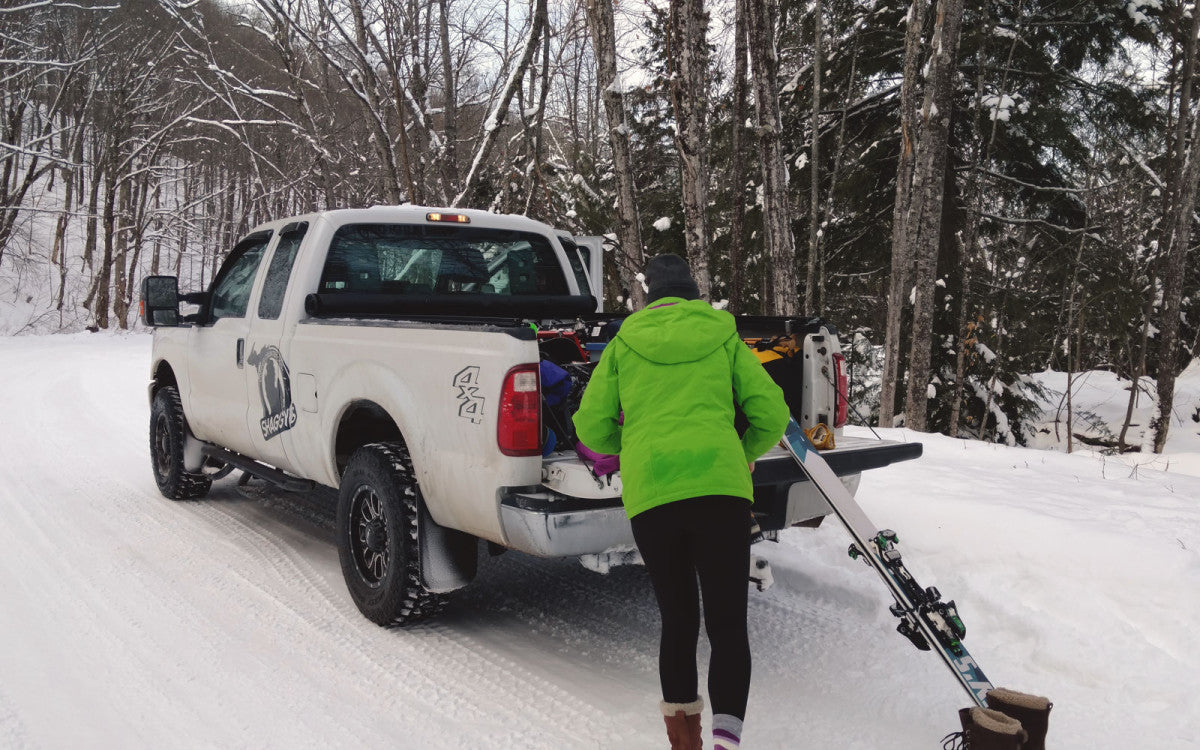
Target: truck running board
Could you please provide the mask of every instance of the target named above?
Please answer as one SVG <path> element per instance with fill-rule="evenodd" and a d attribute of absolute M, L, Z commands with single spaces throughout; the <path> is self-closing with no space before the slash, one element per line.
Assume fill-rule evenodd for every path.
<path fill-rule="evenodd" d="M 295 492 L 305 492 L 313 490 L 316 486 L 314 482 L 298 478 L 239 454 L 217 446 L 206 444 L 202 447 L 202 453 L 239 469 L 248 474 L 269 482 L 285 490 Z"/>

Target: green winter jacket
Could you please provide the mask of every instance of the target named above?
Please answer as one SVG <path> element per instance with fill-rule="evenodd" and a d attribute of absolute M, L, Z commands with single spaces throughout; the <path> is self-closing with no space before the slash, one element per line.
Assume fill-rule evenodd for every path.
<path fill-rule="evenodd" d="M 748 465 L 780 441 L 790 415 L 783 394 L 736 332 L 734 316 L 714 309 L 706 301 L 665 298 L 628 317 L 597 365 L 573 420 L 580 442 L 597 452 L 620 455 L 624 505 L 629 518 L 651 508 L 681 499 L 710 495 L 727 495 L 753 499 L 753 487 Z M 751 425 L 740 440 L 734 426 L 735 400 Z"/>

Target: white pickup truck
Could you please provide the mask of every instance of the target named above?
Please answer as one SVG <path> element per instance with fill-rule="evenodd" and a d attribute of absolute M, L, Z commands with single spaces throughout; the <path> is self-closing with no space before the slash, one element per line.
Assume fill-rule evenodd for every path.
<path fill-rule="evenodd" d="M 337 545 L 345 579 L 354 602 L 369 619 L 384 625 L 408 623 L 437 613 L 449 593 L 474 579 L 482 539 L 494 553 L 509 549 L 539 556 L 588 556 L 593 562 L 634 548 L 631 532 L 621 504 L 619 475 L 597 476 L 576 451 L 569 419 L 591 369 L 623 317 L 602 312 L 601 247 L 595 238 L 575 238 L 529 218 L 470 211 L 391 206 L 315 213 L 261 225 L 234 246 L 207 291 L 180 296 L 175 277 L 149 276 L 142 284 L 142 321 L 155 329 L 149 392 L 151 464 L 160 492 L 173 499 L 201 498 L 214 480 L 235 469 L 295 491 L 323 486 L 337 491 Z M 739 317 L 739 331 L 760 351 L 802 425 L 836 424 L 837 446 L 824 456 L 853 491 L 861 471 L 920 456 L 920 445 L 849 439 L 840 435 L 846 412 L 843 360 L 835 330 L 817 320 Z M 754 509 L 768 538 L 788 526 L 817 523 L 830 511 L 781 448 L 756 464 Z M 559 399 L 548 399 L 542 388 L 543 360 L 571 375 Z M 195 314 L 180 315 L 180 302 L 199 306 Z"/>

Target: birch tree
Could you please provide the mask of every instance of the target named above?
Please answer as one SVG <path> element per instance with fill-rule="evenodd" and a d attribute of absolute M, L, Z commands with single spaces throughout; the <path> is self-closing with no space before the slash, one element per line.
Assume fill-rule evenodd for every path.
<path fill-rule="evenodd" d="M 820 314 L 820 307 L 817 291 L 819 287 L 819 260 L 821 231 L 820 226 L 821 203 L 820 190 L 820 128 L 822 73 L 822 0 L 815 0 L 813 11 L 814 26 L 813 39 L 813 78 L 811 98 L 810 189 L 810 212 L 807 268 L 804 296 L 804 310 L 809 313 Z"/>
<path fill-rule="evenodd" d="M 1176 380 L 1179 370 L 1179 336 L 1182 308 L 1184 272 L 1189 249 L 1196 202 L 1197 181 L 1200 177 L 1200 154 L 1196 151 L 1200 142 L 1200 108 L 1193 106 L 1192 97 L 1197 57 L 1197 46 L 1200 35 L 1200 12 L 1193 8 L 1191 26 L 1187 33 L 1184 57 L 1184 71 L 1176 133 L 1174 140 L 1177 170 L 1171 193 L 1172 204 L 1163 278 L 1163 300 L 1160 336 L 1158 387 L 1158 416 L 1154 442 L 1155 453 L 1162 453 L 1168 437 L 1172 415 Z M 1190 126 L 1190 140 L 1186 140 Z"/>
<path fill-rule="evenodd" d="M 896 194 L 892 224 L 891 255 L 884 349 L 884 367 L 881 384 L 879 424 L 890 428 L 894 422 L 896 395 L 899 378 L 901 327 L 910 278 L 911 250 L 909 243 L 909 226 L 915 220 L 911 210 L 912 183 L 915 166 L 916 136 L 916 90 L 926 3 L 922 0 L 912 0 L 906 20 L 905 47 L 900 109 L 901 144 L 896 176 Z"/>
<path fill-rule="evenodd" d="M 708 135 L 706 128 L 708 73 L 708 17 L 703 0 L 671 0 L 669 7 L 669 29 L 668 62 L 672 105 L 676 121 L 675 136 L 680 161 L 682 196 L 685 221 L 684 233 L 689 264 L 702 298 L 709 298 L 711 285 L 708 263 L 708 236 L 707 219 L 708 197 Z"/>
<path fill-rule="evenodd" d="M 938 252 L 941 243 L 943 204 L 949 133 L 957 71 L 958 43 L 963 11 L 963 0 L 940 0 L 929 61 L 930 77 L 922 112 L 919 163 L 914 179 L 914 191 L 920 192 L 916 239 L 910 244 L 915 250 L 915 294 L 906 409 L 906 426 L 925 431 L 929 395 L 935 287 Z"/>
<path fill-rule="evenodd" d="M 779 15 L 779 0 L 746 0 L 748 45 L 750 50 L 759 155 L 762 167 L 762 199 L 764 244 L 767 267 L 764 277 L 765 294 L 764 305 L 770 314 L 788 316 L 798 314 L 798 285 L 794 240 L 790 220 L 790 201 L 788 191 L 788 173 L 784 155 L 777 80 L 779 63 L 776 39 L 776 25 Z"/>
<path fill-rule="evenodd" d="M 617 233 L 622 260 L 622 286 L 629 289 L 630 301 L 635 310 L 645 305 L 645 293 L 640 283 L 633 279 L 645 265 L 630 144 L 624 99 L 618 78 L 615 25 L 612 4 L 604 0 L 587 0 L 587 11 L 597 62 L 597 82 L 603 101 L 617 187 Z"/>
<path fill-rule="evenodd" d="M 746 172 L 743 158 L 746 108 L 748 52 L 747 37 L 747 0 L 736 0 L 734 31 L 734 71 L 731 139 L 730 182 L 734 198 L 732 210 L 730 257 L 731 273 L 729 299 L 729 310 L 736 315 L 743 311 L 744 246 L 745 224 L 745 194 Z"/>

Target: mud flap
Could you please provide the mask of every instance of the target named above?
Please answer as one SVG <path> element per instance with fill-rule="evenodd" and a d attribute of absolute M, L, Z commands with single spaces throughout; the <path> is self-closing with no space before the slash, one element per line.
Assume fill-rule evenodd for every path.
<path fill-rule="evenodd" d="M 195 437 L 185 423 L 184 428 L 183 463 L 184 470 L 190 473 L 200 473 L 205 462 L 204 443 Z"/>
<path fill-rule="evenodd" d="M 478 566 L 478 538 L 467 533 L 441 526 L 432 519 L 423 499 L 418 499 L 418 525 L 421 583 L 429 591 L 435 593 L 447 593 L 466 586 L 475 578 Z"/>

